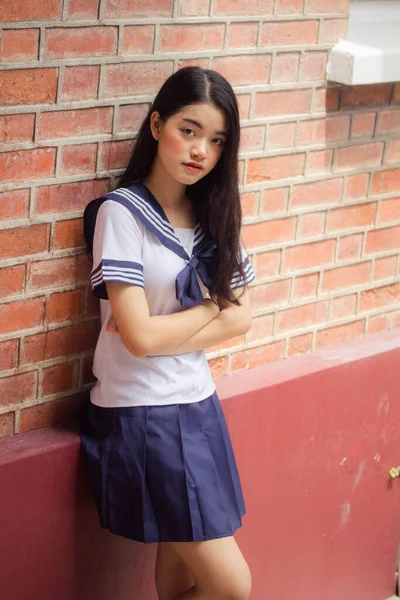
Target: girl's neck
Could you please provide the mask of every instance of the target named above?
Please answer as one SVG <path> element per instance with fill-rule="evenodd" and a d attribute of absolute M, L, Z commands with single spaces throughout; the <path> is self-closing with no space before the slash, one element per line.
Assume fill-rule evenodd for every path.
<path fill-rule="evenodd" d="M 160 162 L 156 156 L 151 172 L 150 172 L 143 182 L 164 209 L 169 210 L 167 209 L 175 210 L 186 205 L 187 203 L 186 192 L 186 185 L 180 183 L 171 177 Z"/>

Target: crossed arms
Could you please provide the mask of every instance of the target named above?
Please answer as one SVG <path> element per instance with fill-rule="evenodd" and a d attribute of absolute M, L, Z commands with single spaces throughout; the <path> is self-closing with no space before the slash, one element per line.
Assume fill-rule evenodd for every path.
<path fill-rule="evenodd" d="M 117 282 L 107 282 L 106 286 L 114 320 L 119 334 L 128 350 L 134 355 L 138 357 L 149 355 L 175 355 L 200 350 L 224 342 L 233 337 L 246 333 L 250 328 L 252 319 L 250 302 L 247 290 L 240 298 L 241 305 L 237 306 L 227 301 L 221 301 L 219 306 L 209 299 L 204 300 L 196 306 L 168 315 L 150 316 L 146 297 L 143 288 Z M 241 292 L 240 288 L 235 293 L 238 297 Z"/>

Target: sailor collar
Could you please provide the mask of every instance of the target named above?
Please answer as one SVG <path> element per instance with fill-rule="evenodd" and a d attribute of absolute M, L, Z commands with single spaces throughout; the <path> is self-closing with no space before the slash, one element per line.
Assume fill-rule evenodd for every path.
<path fill-rule="evenodd" d="M 128 187 L 122 187 L 101 197 L 89 203 L 85 209 L 84 218 L 85 237 L 88 242 L 89 249 L 92 249 L 95 224 L 97 213 L 102 203 L 107 200 L 112 200 L 124 206 L 142 222 L 159 240 L 164 246 L 187 262 L 186 266 L 178 274 L 176 278 L 176 298 L 184 308 L 194 306 L 204 299 L 197 279 L 196 272 L 207 289 L 211 288 L 215 272 L 217 245 L 205 232 L 201 224 L 197 223 L 194 230 L 194 241 L 192 253 L 190 257 L 182 245 L 162 207 L 147 187 L 142 183 L 136 183 Z"/>

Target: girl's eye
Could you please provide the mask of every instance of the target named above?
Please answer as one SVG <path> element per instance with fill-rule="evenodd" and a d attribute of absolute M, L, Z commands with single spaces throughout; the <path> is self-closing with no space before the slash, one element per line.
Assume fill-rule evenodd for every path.
<path fill-rule="evenodd" d="M 181 129 L 181 131 L 188 135 L 194 134 L 194 131 L 192 129 L 188 128 L 185 128 Z"/>
<path fill-rule="evenodd" d="M 224 142 L 221 138 L 215 138 L 213 141 L 214 144 L 218 146 L 223 146 Z"/>

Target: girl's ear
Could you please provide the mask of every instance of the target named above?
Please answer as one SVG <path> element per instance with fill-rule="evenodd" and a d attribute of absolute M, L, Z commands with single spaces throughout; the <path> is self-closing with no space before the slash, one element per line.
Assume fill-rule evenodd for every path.
<path fill-rule="evenodd" d="M 161 129 L 162 121 L 161 123 L 160 115 L 158 111 L 154 111 L 151 115 L 150 120 L 150 128 L 154 139 L 158 141 Z"/>

